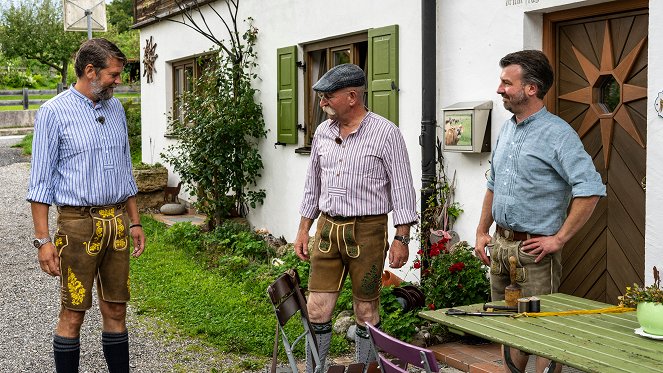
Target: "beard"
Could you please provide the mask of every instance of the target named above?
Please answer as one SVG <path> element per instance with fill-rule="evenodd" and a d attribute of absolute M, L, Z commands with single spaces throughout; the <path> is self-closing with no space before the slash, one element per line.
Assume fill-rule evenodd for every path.
<path fill-rule="evenodd" d="M 331 118 L 331 117 L 335 117 L 337 113 L 334 109 L 328 106 L 324 106 L 323 108 L 322 106 L 322 110 Z"/>
<path fill-rule="evenodd" d="M 106 86 L 102 86 L 98 79 L 96 79 L 91 82 L 91 92 L 94 97 L 98 100 L 107 100 L 113 97 L 113 91 L 116 85 L 112 84 Z"/>
<path fill-rule="evenodd" d="M 514 110 L 528 102 L 529 97 L 525 93 L 523 89 L 514 96 L 510 97 L 503 95 L 504 100 L 503 103 L 504 107 L 509 111 L 515 114 L 516 113 Z"/>

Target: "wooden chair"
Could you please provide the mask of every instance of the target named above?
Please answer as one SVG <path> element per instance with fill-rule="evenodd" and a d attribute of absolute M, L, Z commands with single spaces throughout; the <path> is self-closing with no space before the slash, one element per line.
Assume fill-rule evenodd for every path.
<path fill-rule="evenodd" d="M 315 336 L 309 320 L 304 293 L 300 286 L 300 279 L 296 269 L 290 269 L 283 274 L 278 278 L 267 288 L 267 292 L 274 309 L 277 318 L 277 322 L 273 353 L 271 372 L 275 372 L 277 359 L 279 332 L 280 331 L 282 341 L 292 372 L 298 372 L 296 361 L 293 354 L 293 350 L 297 343 L 304 339 L 307 340 L 311 348 L 314 361 L 314 366 L 318 366 L 320 362 Z M 304 332 L 292 339 L 287 335 L 284 329 L 285 324 L 299 311 L 304 329 Z"/>
<path fill-rule="evenodd" d="M 407 367 L 408 363 L 424 369 L 428 373 L 438 372 L 439 368 L 435 357 L 432 351 L 421 347 L 415 346 L 392 337 L 376 328 L 368 323 L 365 323 L 377 357 L 380 369 L 384 373 L 389 373 L 393 372 L 408 373 Z M 392 361 L 384 355 L 386 353 L 397 359 Z"/>

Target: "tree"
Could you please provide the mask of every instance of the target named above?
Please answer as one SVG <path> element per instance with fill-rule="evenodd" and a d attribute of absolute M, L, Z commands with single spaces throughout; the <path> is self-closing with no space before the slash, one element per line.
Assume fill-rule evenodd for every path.
<path fill-rule="evenodd" d="M 68 66 L 78 48 L 87 35 L 77 32 L 64 32 L 63 23 L 62 9 L 55 0 L 33 1 L 35 2 L 26 1 L 19 4 L 12 3 L 9 7 L 3 10 L 0 16 L 0 47 L 4 55 L 9 58 L 22 57 L 40 62 L 57 70 L 60 74 L 62 83 L 66 85 Z"/>
<path fill-rule="evenodd" d="M 133 0 L 114 0 L 106 6 L 108 21 L 108 23 L 113 25 L 117 28 L 117 32 L 120 34 L 132 30 L 131 27 L 134 23 L 133 14 Z"/>
<path fill-rule="evenodd" d="M 196 0 L 190 8 L 175 0 L 183 11 L 183 21 L 169 19 L 192 28 L 214 42 L 218 47 L 213 55 L 203 62 L 205 68 L 201 78 L 194 81 L 192 92 L 185 92 L 183 98 L 183 117 L 176 116 L 171 119 L 173 132 L 178 138 L 178 143 L 169 147 L 163 157 L 180 176 L 189 192 L 197 198 L 196 207 L 206 214 L 209 227 L 214 228 L 234 210 L 239 215 L 246 216 L 249 206 L 254 207 L 263 201 L 266 195 L 265 190 L 251 190 L 260 176 L 263 165 L 258 148 L 259 139 L 266 137 L 261 105 L 255 99 L 256 90 L 251 86 L 257 75 L 251 71 L 256 65 L 255 45 L 258 31 L 249 23 L 247 31 L 240 35 L 237 25 L 237 12 L 240 3 L 236 0 L 226 0 L 231 19 L 228 23 L 212 6 L 208 5 L 225 26 L 230 38 L 228 45 L 212 34 Z"/>
<path fill-rule="evenodd" d="M 100 36 L 106 38 L 116 44 L 125 54 L 130 61 L 137 61 L 140 57 L 140 46 L 139 31 L 131 28 L 134 22 L 133 13 L 133 4 L 132 0 L 114 0 L 106 6 L 106 10 L 108 21 L 108 32 Z"/>

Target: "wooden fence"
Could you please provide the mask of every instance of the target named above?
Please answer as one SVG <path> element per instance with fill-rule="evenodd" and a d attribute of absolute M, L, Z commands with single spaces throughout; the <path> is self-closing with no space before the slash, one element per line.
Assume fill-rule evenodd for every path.
<path fill-rule="evenodd" d="M 9 99 L 5 100 L 0 97 L 0 106 L 22 106 L 24 110 L 28 110 L 30 105 L 40 105 L 49 100 L 47 99 L 30 99 L 30 96 L 41 95 L 50 95 L 54 96 L 59 93 L 62 89 L 44 90 L 35 90 L 24 88 L 21 90 L 0 90 L 0 96 L 21 96 L 21 99 Z M 140 90 L 131 86 L 120 86 L 115 88 L 114 93 L 139 93 Z M 140 101 L 140 97 L 134 97 L 130 98 L 120 98 L 120 100 L 127 100 L 131 99 L 135 101 Z"/>

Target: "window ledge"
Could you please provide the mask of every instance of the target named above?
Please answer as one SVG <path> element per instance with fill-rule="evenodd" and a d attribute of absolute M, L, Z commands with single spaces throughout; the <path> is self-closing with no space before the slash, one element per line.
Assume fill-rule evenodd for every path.
<path fill-rule="evenodd" d="M 305 146 L 303 147 L 302 147 L 295 149 L 295 153 L 305 155 L 310 155 L 311 151 L 311 147 L 309 146 Z"/>

